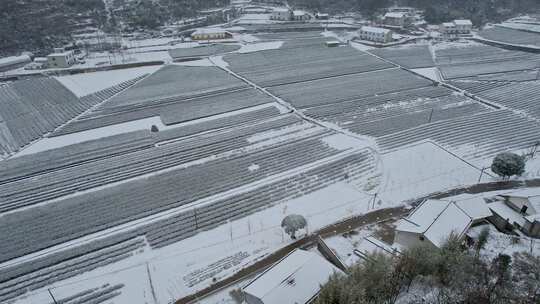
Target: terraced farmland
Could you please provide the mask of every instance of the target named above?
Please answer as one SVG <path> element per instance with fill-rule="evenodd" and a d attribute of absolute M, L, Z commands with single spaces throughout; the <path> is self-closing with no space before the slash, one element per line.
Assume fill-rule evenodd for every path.
<path fill-rule="evenodd" d="M 460 118 L 435 122 L 382 137 L 378 139 L 380 147 L 384 150 L 390 150 L 423 140 L 433 140 L 457 152 L 462 156 L 470 161 L 489 159 L 497 153 L 505 151 L 513 151 L 530 147 L 539 140 L 540 128 L 537 122 L 516 114 L 508 110 L 500 110 L 496 111 L 490 111 Z"/>
<path fill-rule="evenodd" d="M 488 100 L 493 101 L 513 109 L 520 110 L 537 119 L 540 119 L 540 82 L 538 81 L 515 83 L 497 87 L 482 91 L 479 96 Z"/>
<path fill-rule="evenodd" d="M 385 70 L 317 80 L 273 87 L 268 91 L 299 108 L 305 108 L 351 101 L 371 96 L 390 93 L 431 86 L 434 84 L 430 81 L 400 69 L 389 69 Z"/>
<path fill-rule="evenodd" d="M 490 40 L 511 44 L 531 46 L 540 47 L 540 33 L 536 33 L 528 31 L 525 31 L 498 26 L 496 26 L 491 28 L 480 31 L 478 35 L 485 39 Z"/>
<path fill-rule="evenodd" d="M 316 46 L 302 46 L 300 51 L 295 48 L 286 48 L 256 52 L 249 54 L 233 54 L 223 57 L 228 62 L 231 70 L 245 77 L 263 87 L 267 87 L 300 82 L 337 76 L 378 70 L 392 67 L 393 66 L 368 54 L 362 53 L 350 47 L 343 47 L 329 48 L 325 46 L 323 40 Z"/>
<path fill-rule="evenodd" d="M 510 51 L 494 47 L 481 45 L 441 49 L 436 49 L 436 62 L 442 74 L 445 79 L 452 79 L 469 77 L 488 74 L 519 71 L 536 69 L 540 63 L 540 55 L 517 51 Z"/>
<path fill-rule="evenodd" d="M 435 64 L 432 57 L 431 52 L 428 45 L 411 46 L 407 46 L 401 47 L 397 47 L 383 48 L 371 50 L 369 52 L 378 56 L 382 58 L 386 59 L 399 65 L 410 69 L 419 68 L 433 67 Z"/>
<path fill-rule="evenodd" d="M 238 50 L 241 47 L 237 45 L 215 44 L 209 45 L 204 45 L 192 48 L 181 48 L 173 49 L 169 50 L 170 56 L 174 59 L 199 58 L 208 57 L 231 52 Z"/>

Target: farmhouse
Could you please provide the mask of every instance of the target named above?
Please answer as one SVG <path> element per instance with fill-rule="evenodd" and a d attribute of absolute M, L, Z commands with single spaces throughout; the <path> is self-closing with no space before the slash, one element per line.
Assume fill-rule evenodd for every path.
<path fill-rule="evenodd" d="M 463 34 L 467 34 L 471 32 L 473 23 L 469 20 L 465 19 L 466 20 L 454 20 L 455 27 L 457 32 Z"/>
<path fill-rule="evenodd" d="M 243 290 L 247 304 L 303 304 L 312 302 L 320 291 L 321 285 L 325 284 L 333 273 L 341 273 L 342 271 L 316 253 L 303 250 L 297 249 L 276 263 L 249 283 Z"/>
<path fill-rule="evenodd" d="M 288 21 L 292 20 L 293 16 L 293 12 L 290 9 L 286 8 L 274 8 L 274 9 L 271 14 L 270 18 L 271 20 L 282 21 Z"/>
<path fill-rule="evenodd" d="M 498 200 L 488 205 L 493 213 L 493 215 L 489 218 L 491 222 L 501 230 L 511 230 L 515 228 L 518 229 L 525 234 L 532 237 L 540 237 L 540 192 L 525 190 L 507 195 L 500 195 Z"/>
<path fill-rule="evenodd" d="M 363 26 L 358 32 L 359 36 L 360 39 L 370 41 L 381 43 L 387 43 L 392 41 L 392 37 L 393 33 L 392 31 L 387 29 L 376 27 L 367 26 Z"/>
<path fill-rule="evenodd" d="M 389 12 L 385 14 L 384 19 L 384 24 L 386 25 L 399 27 L 403 27 L 407 25 L 408 17 L 407 13 L 403 12 Z"/>
<path fill-rule="evenodd" d="M 315 16 L 316 19 L 321 20 L 328 20 L 329 18 L 329 14 L 327 13 L 317 13 Z"/>
<path fill-rule="evenodd" d="M 307 21 L 311 19 L 311 15 L 304 11 L 300 10 L 294 10 L 293 13 L 293 20 L 296 21 Z"/>
<path fill-rule="evenodd" d="M 451 234 L 459 238 L 463 238 L 468 229 L 474 224 L 492 215 L 483 199 L 474 199 L 459 202 L 436 200 L 426 200 L 421 204 L 406 218 L 400 220 L 396 229 L 396 233 L 395 242 L 407 248 L 425 243 L 428 243 L 436 247 L 440 248 Z"/>
<path fill-rule="evenodd" d="M 65 51 L 64 49 L 58 48 L 57 50 L 56 48 L 54 53 L 48 55 L 47 58 L 48 67 L 51 68 L 67 68 L 75 64 L 76 61 L 75 56 L 73 51 Z"/>
<path fill-rule="evenodd" d="M 192 40 L 212 40 L 229 39 L 233 37 L 231 33 L 222 29 L 215 29 L 209 28 L 207 29 L 199 29 L 193 33 L 191 35 Z"/>

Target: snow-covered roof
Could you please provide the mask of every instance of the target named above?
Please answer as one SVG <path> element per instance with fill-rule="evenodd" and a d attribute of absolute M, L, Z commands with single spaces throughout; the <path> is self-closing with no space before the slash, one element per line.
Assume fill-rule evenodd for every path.
<path fill-rule="evenodd" d="M 454 20 L 454 24 L 457 25 L 468 25 L 472 26 L 472 24 L 471 20 L 465 19 L 456 19 L 458 20 Z"/>
<path fill-rule="evenodd" d="M 427 200 L 420 205 L 406 218 L 399 221 L 396 230 L 399 231 L 421 234 L 436 246 L 440 247 L 453 232 L 458 236 L 462 236 L 467 230 L 473 222 L 473 221 L 491 216 L 491 213 L 483 199 L 479 198 L 459 202 L 438 200 Z"/>
<path fill-rule="evenodd" d="M 0 67 L 2 67 L 17 64 L 31 61 L 31 58 L 27 55 L 23 55 L 19 56 L 12 56 L 8 57 L 0 58 Z"/>
<path fill-rule="evenodd" d="M 441 24 L 443 25 L 441 26 L 448 27 L 455 27 L 455 24 L 452 22 L 446 22 Z"/>
<path fill-rule="evenodd" d="M 456 202 L 456 205 L 466 213 L 470 217 L 474 220 L 484 219 L 492 215 L 492 213 L 488 207 L 484 199 L 480 197 L 476 197 L 476 198 L 464 200 Z"/>
<path fill-rule="evenodd" d="M 327 13 L 317 13 L 316 16 L 323 17 L 327 17 L 330 15 Z"/>
<path fill-rule="evenodd" d="M 389 12 L 384 15 L 385 18 L 402 18 L 406 17 L 406 13 L 402 12 Z"/>
<path fill-rule="evenodd" d="M 293 13 L 294 16 L 302 16 L 307 15 L 307 12 L 300 10 L 294 10 Z"/>
<path fill-rule="evenodd" d="M 503 197 L 506 197 L 511 199 L 513 197 L 527 199 L 530 204 L 535 211 L 538 212 L 540 211 L 540 188 L 529 188 L 531 189 L 526 189 L 517 191 L 507 194 L 500 195 Z"/>
<path fill-rule="evenodd" d="M 286 8 L 273 8 L 273 12 L 290 12 L 290 9 Z"/>
<path fill-rule="evenodd" d="M 363 31 L 374 33 L 381 33 L 386 34 L 392 31 L 389 30 L 384 28 L 383 28 L 367 26 L 362 26 L 361 29 Z"/>
<path fill-rule="evenodd" d="M 491 210 L 491 211 L 499 216 L 504 219 L 509 221 L 510 224 L 516 223 L 521 226 L 523 226 L 525 222 L 525 220 L 523 216 L 511 208 L 503 201 L 497 201 L 492 203 L 488 204 L 488 206 Z"/>
<path fill-rule="evenodd" d="M 461 209 L 454 203 L 450 203 L 438 217 L 434 221 L 424 234 L 424 236 L 432 242 L 436 247 L 441 247 L 452 233 L 459 237 L 461 237 L 468 229 L 472 223 L 473 220 Z"/>
<path fill-rule="evenodd" d="M 62 52 L 57 52 L 49 54 L 48 57 L 64 57 L 72 54 L 72 52 L 70 51 L 66 51 Z"/>
<path fill-rule="evenodd" d="M 315 253 L 303 250 L 297 249 L 276 263 L 249 283 L 243 290 L 247 293 L 255 297 L 260 299 L 265 303 L 295 303 L 302 304 L 306 303 L 319 293 L 321 285 L 326 283 L 331 275 L 335 272 L 340 273 L 340 270 L 321 256 Z"/>

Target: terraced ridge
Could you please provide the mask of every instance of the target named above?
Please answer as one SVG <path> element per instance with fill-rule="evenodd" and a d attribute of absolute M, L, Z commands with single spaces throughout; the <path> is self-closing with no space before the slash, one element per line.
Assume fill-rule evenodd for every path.
<path fill-rule="evenodd" d="M 322 143 L 319 139 L 321 135 L 310 138 L 293 141 L 283 145 L 254 152 L 211 161 L 182 169 L 178 169 L 121 184 L 114 187 L 94 191 L 18 212 L 6 214 L 0 218 L 0 228 L 3 232 L 0 236 L 3 245 L 0 251 L 0 262 L 21 256 L 96 232 L 113 227 L 163 211 L 188 204 L 207 197 L 245 185 L 336 154 L 340 152 Z M 248 167 L 256 163 L 261 169 L 249 172 Z"/>
<path fill-rule="evenodd" d="M 98 160 L 115 156 L 122 155 L 136 151 L 147 149 L 154 146 L 155 140 L 149 131 L 136 131 L 117 135 L 111 136 L 76 144 L 26 155 L 16 157 L 0 162 L 0 185 L 26 178 L 31 178 L 37 175 L 44 174 Z"/>
<path fill-rule="evenodd" d="M 233 54 L 225 56 L 224 60 L 228 62 L 231 70 L 246 78 L 262 87 L 269 87 L 337 76 L 391 68 L 390 64 L 367 54 L 360 52 L 350 47 L 327 48 L 323 43 L 329 39 L 316 38 L 316 45 L 301 45 L 287 48 L 288 41 L 281 49 L 261 51 L 247 54 Z M 304 43 L 313 39 L 301 39 L 293 43 Z"/>
<path fill-rule="evenodd" d="M 392 93 L 426 87 L 433 86 L 432 82 L 423 78 L 398 68 L 384 70 L 330 78 L 279 86 L 270 88 L 269 91 L 273 94 L 301 109 L 324 105 L 335 104 L 357 100 L 372 96 Z"/>
<path fill-rule="evenodd" d="M 220 54 L 232 52 L 240 49 L 240 45 L 215 44 L 205 45 L 191 48 L 178 48 L 169 50 L 170 56 L 174 59 L 197 58 L 214 56 Z"/>
<path fill-rule="evenodd" d="M 485 39 L 490 40 L 511 44 L 540 47 L 540 33 L 536 33 L 528 31 L 525 31 L 498 26 L 496 26 L 491 28 L 483 30 L 479 32 L 479 36 Z"/>
<path fill-rule="evenodd" d="M 403 47 L 394 47 L 384 48 L 369 50 L 369 52 L 375 55 L 390 61 L 406 68 L 410 69 L 431 67 L 435 66 L 430 50 L 428 45 L 422 45 L 414 46 L 408 45 Z"/>
<path fill-rule="evenodd" d="M 521 82 L 534 80 L 538 80 L 540 77 L 538 70 L 526 70 L 522 71 L 508 72 L 489 74 L 485 74 L 471 77 L 467 78 L 463 78 L 463 80 L 467 80 L 489 82 L 497 82 L 501 83 L 512 82 Z"/>
<path fill-rule="evenodd" d="M 540 63 L 540 55 L 517 51 L 511 51 L 489 46 L 479 45 L 469 46 L 436 50 L 436 62 L 444 78 L 449 79 L 465 78 L 482 75 L 489 74 L 520 71 L 536 69 Z"/>
<path fill-rule="evenodd" d="M 530 81 L 532 82 L 513 83 L 508 85 L 490 88 L 492 89 L 482 91 L 479 96 L 488 100 L 493 101 L 513 109 L 525 111 L 529 115 L 533 116 L 537 119 L 540 119 L 540 81 Z"/>
<path fill-rule="evenodd" d="M 510 82 L 489 82 L 483 81 L 457 80 L 455 81 L 448 81 L 447 83 L 460 89 L 465 90 L 470 93 L 474 94 L 478 94 L 482 92 L 490 90 L 494 88 L 501 88 L 506 86 L 510 84 Z"/>
<path fill-rule="evenodd" d="M 55 135 L 63 135 L 162 115 L 182 117 L 182 122 L 242 109 L 274 101 L 271 98 L 251 88 L 246 84 L 218 68 L 210 67 L 184 67 L 171 65 L 165 67 L 138 83 L 128 90 L 115 96 L 92 111 L 80 117 L 63 128 Z"/>
<path fill-rule="evenodd" d="M 9 154 L 17 151 L 31 142 L 40 138 L 87 109 L 87 105 L 82 102 L 70 91 L 53 78 L 34 78 L 0 85 L 0 129 L 0 154 Z"/>
<path fill-rule="evenodd" d="M 192 236 L 198 231 L 214 228 L 227 221 L 243 217 L 283 201 L 294 199 L 339 182 L 344 181 L 350 182 L 362 179 L 365 180 L 374 174 L 374 166 L 375 162 L 372 155 L 367 151 L 363 151 L 304 172 L 250 191 L 186 212 L 148 226 L 147 238 L 152 247 L 162 247 Z"/>
<path fill-rule="evenodd" d="M 37 204 L 83 191 L 176 166 L 200 159 L 246 147 L 251 144 L 248 140 L 251 135 L 261 132 L 286 127 L 299 122 L 298 118 L 290 115 L 277 120 L 237 129 L 227 132 L 198 137 L 156 147 L 149 148 L 128 153 L 122 153 L 105 158 L 48 172 L 0 185 L 0 213 Z M 309 129 L 312 125 L 306 125 L 305 129 Z"/>
<path fill-rule="evenodd" d="M 27 292 L 48 286 L 54 283 L 104 266 L 121 260 L 131 256 L 138 250 L 142 249 L 145 243 L 143 238 L 133 238 L 124 240 L 125 236 L 119 237 L 111 237 L 86 244 L 81 246 L 73 247 L 14 266 L 3 268 L 0 274 L 0 301 L 4 302 L 10 299 L 23 295 Z M 95 299 L 103 298 L 101 295 L 114 291 L 107 288 L 108 292 L 95 294 L 96 290 L 82 294 L 78 294 L 68 298 L 58 301 L 61 303 L 102 303 L 100 302 L 86 302 Z"/>
<path fill-rule="evenodd" d="M 508 110 L 499 110 L 480 113 L 470 116 L 440 121 L 399 132 L 378 138 L 378 143 L 382 150 L 386 151 L 427 139 L 433 140 L 455 151 L 468 160 L 481 160 L 491 158 L 497 153 L 505 151 L 513 151 L 530 147 L 539 140 L 540 126 L 534 121 Z"/>

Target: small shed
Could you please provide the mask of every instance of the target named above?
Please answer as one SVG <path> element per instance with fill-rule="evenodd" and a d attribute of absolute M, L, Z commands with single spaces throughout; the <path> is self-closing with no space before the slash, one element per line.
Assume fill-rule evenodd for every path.
<path fill-rule="evenodd" d="M 317 253 L 299 249 L 296 249 L 276 263 L 254 279 L 243 288 L 245 299 L 247 304 L 303 304 L 310 303 L 316 298 L 320 291 L 322 285 L 326 283 L 331 275 L 335 273 L 342 273 L 342 271 Z"/>
<path fill-rule="evenodd" d="M 207 40 L 215 40 L 228 39 L 233 38 L 233 35 L 229 32 L 225 30 L 216 28 L 206 28 L 204 29 L 199 29 L 192 33 L 191 36 L 192 40 L 196 40 L 200 41 Z"/>

